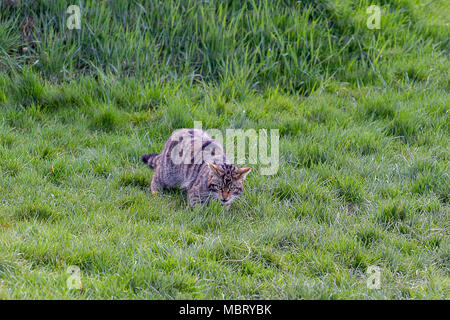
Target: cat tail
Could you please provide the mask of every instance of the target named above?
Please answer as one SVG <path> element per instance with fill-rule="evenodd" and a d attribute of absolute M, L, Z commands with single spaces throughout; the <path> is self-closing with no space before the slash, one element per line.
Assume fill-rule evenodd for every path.
<path fill-rule="evenodd" d="M 142 162 L 143 162 L 147 165 L 152 169 L 155 169 L 156 167 L 159 156 L 159 154 L 144 154 L 141 158 Z"/>

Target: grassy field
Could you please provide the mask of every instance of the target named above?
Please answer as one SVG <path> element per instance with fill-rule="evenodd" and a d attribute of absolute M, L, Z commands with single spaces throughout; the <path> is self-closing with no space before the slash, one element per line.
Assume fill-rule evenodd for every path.
<path fill-rule="evenodd" d="M 448 1 L 385 0 L 381 1 L 155 1 L 2 1 L 0 15 L 0 299 L 264 299 L 450 299 L 449 180 L 449 107 L 450 103 L 449 18 Z M 244 194 L 228 213 L 216 203 L 190 211 L 185 194 L 179 190 L 151 197 L 148 190 L 152 172 L 139 161 L 142 153 L 159 152 L 173 129 L 193 126 L 193 121 L 202 121 L 204 128 L 280 129 L 280 169 L 275 176 L 261 176 L 257 165 L 248 177 Z M 81 30 L 68 30 L 66 9 L 71 3 L 81 6 Z M 374 3 L 381 7 L 381 29 L 368 29 L 366 8 Z M 368 289 L 366 283 L 368 266 L 381 267 L 381 289 Z M 82 290 L 67 288 L 68 266 L 80 267 Z"/>

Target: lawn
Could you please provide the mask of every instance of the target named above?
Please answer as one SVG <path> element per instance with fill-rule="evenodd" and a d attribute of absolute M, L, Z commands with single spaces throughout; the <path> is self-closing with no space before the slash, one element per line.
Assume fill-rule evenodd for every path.
<path fill-rule="evenodd" d="M 165 1 L 60 1 L 26 0 L 0 2 L 0 299 L 450 299 L 450 183 L 449 156 L 450 55 L 448 2 L 403 0 L 363 1 Z M 139 161 L 142 153 L 159 152 L 173 130 L 192 127 L 195 121 L 201 121 L 204 128 L 280 129 L 279 170 L 275 175 L 261 175 L 258 164 L 247 177 L 244 193 L 228 213 L 216 202 L 190 210 L 185 192 L 177 190 L 156 195 L 148 194 L 152 171 Z M 67 9 L 73 3 L 81 7 L 81 29 L 67 29 Z M 374 3 L 381 9 L 380 29 L 367 28 L 367 8 Z M 79 267 L 82 289 L 71 289 L 67 284 L 70 266 Z M 380 267 L 380 289 L 367 287 L 370 266 Z"/>

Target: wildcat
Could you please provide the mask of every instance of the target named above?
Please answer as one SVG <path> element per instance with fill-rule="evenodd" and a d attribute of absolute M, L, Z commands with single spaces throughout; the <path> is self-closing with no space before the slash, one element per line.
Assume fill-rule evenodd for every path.
<path fill-rule="evenodd" d="M 141 157 L 142 161 L 155 171 L 150 187 L 152 195 L 163 189 L 179 186 L 187 190 L 189 201 L 191 207 L 208 201 L 211 197 L 220 200 L 223 206 L 229 209 L 233 200 L 241 194 L 243 190 L 244 179 L 251 170 L 249 167 L 239 168 L 229 162 L 221 144 L 217 141 L 209 137 L 205 131 L 197 129 L 179 129 L 172 134 L 165 144 L 163 151 L 158 154 L 146 154 Z"/>

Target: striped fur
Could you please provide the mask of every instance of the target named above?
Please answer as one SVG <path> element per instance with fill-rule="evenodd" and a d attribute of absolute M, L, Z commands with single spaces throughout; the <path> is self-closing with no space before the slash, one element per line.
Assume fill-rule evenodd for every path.
<path fill-rule="evenodd" d="M 228 209 L 235 198 L 242 193 L 245 176 L 250 172 L 251 168 L 238 168 L 229 162 L 221 144 L 207 135 L 205 131 L 194 129 L 179 129 L 172 134 L 165 144 L 163 151 L 159 154 L 146 154 L 141 157 L 142 161 L 155 171 L 150 188 L 152 194 L 165 189 L 180 186 L 188 191 L 189 202 L 191 207 L 207 201 L 211 198 L 217 198 Z"/>

